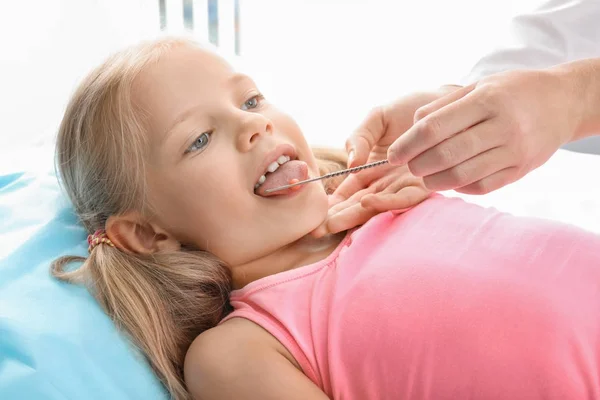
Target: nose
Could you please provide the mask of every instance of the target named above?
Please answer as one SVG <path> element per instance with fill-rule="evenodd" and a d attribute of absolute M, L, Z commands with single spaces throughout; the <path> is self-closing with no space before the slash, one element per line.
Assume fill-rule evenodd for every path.
<path fill-rule="evenodd" d="M 249 113 L 245 112 L 242 118 L 239 129 L 239 134 L 237 140 L 238 149 L 242 152 L 246 152 L 251 149 L 259 142 L 260 138 L 273 133 L 273 125 L 270 119 L 259 113 Z"/>

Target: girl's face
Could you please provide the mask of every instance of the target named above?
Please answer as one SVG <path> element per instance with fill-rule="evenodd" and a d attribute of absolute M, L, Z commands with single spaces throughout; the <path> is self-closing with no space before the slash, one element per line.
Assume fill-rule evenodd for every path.
<path fill-rule="evenodd" d="M 264 197 L 260 195 L 267 188 L 287 184 L 292 178 L 301 180 L 319 175 L 316 161 L 297 124 L 288 116 L 267 102 L 249 77 L 236 73 L 223 59 L 209 51 L 189 46 L 177 46 L 158 62 L 146 68 L 135 84 L 135 102 L 147 115 L 150 148 L 148 194 L 157 222 L 183 244 L 190 244 L 212 253 L 233 267 L 257 260 L 303 237 L 319 225 L 327 215 L 327 197 L 321 184 L 315 183 L 301 186 L 300 190 Z M 263 184 L 255 190 L 255 186 L 264 180 Z M 281 167 L 269 174 L 281 162 Z"/>

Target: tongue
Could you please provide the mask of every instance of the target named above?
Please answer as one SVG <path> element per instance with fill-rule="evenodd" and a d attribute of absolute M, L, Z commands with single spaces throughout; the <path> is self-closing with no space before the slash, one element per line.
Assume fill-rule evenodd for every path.
<path fill-rule="evenodd" d="M 304 161 L 294 160 L 281 165 L 275 172 L 267 174 L 265 182 L 259 187 L 256 193 L 259 195 L 266 197 L 290 193 L 290 189 L 267 193 L 265 193 L 266 190 L 275 188 L 281 186 L 288 185 L 292 179 L 303 180 L 308 179 L 308 166 Z"/>

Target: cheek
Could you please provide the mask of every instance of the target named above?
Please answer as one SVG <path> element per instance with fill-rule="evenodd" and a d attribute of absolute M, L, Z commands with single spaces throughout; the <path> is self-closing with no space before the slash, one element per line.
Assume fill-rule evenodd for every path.
<path fill-rule="evenodd" d="M 200 172 L 207 170 L 194 165 L 191 169 L 179 169 L 177 176 L 170 176 L 160 180 L 163 184 L 154 183 L 151 188 L 151 203 L 158 218 L 171 228 L 171 233 L 183 242 L 204 243 L 212 237 L 216 237 L 224 226 L 230 225 L 244 213 L 244 200 L 248 198 L 246 183 L 233 168 L 210 168 L 210 174 Z"/>
<path fill-rule="evenodd" d="M 284 113 L 279 112 L 271 117 L 276 127 L 276 131 L 280 133 L 291 140 L 300 156 L 308 165 L 309 169 L 312 173 L 309 175 L 313 176 L 317 176 L 319 172 L 318 165 L 310 146 L 307 142 L 300 128 L 297 124 L 291 117 Z"/>
<path fill-rule="evenodd" d="M 294 141 L 298 146 L 302 143 L 306 144 L 304 136 L 299 126 L 292 117 L 285 113 L 279 110 L 272 106 L 268 113 L 264 114 L 274 123 L 275 131 L 286 136 Z"/>
<path fill-rule="evenodd" d="M 178 207 L 178 215 L 176 220 L 180 225 L 176 227 L 178 236 L 181 240 L 193 244 L 203 250 L 210 251 L 218 257 L 229 262 L 227 258 L 232 251 L 231 244 L 243 242 L 249 230 L 244 228 L 244 221 L 248 220 L 251 209 L 248 205 L 246 196 L 234 189 L 224 191 L 222 186 L 217 189 L 202 194 L 200 198 L 188 198 L 185 202 L 177 201 L 171 205 L 172 209 Z"/>

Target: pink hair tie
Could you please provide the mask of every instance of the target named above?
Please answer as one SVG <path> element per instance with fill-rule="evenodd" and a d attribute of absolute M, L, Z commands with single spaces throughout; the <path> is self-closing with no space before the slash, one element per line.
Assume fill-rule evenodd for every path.
<path fill-rule="evenodd" d="M 107 235 L 105 231 L 101 229 L 100 229 L 96 231 L 92 235 L 88 235 L 87 240 L 89 246 L 88 247 L 88 251 L 91 253 L 92 250 L 98 245 L 103 243 L 108 245 L 112 247 L 115 247 L 111 240 L 107 237 Z"/>

